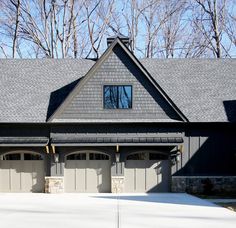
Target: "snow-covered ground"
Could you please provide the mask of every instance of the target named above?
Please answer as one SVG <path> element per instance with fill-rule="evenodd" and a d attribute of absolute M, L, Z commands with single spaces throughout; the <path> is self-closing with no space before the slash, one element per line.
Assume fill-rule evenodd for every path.
<path fill-rule="evenodd" d="M 0 228 L 71 228 L 138 228 L 206 228 L 212 227 L 217 228 L 236 228 L 236 213 L 208 202 L 186 194 L 173 194 L 169 193 L 165 194 L 122 194 L 118 195 L 114 194 L 60 194 L 56 195 L 42 194 L 6 194 L 0 193 Z"/>

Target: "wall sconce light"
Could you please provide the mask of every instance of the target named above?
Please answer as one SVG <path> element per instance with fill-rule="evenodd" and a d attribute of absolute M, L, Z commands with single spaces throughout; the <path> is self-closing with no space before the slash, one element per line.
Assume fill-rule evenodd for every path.
<path fill-rule="evenodd" d="M 178 149 L 177 151 L 173 151 L 170 155 L 170 157 L 172 165 L 174 165 L 180 162 L 180 157 L 181 159 L 180 155 L 181 157 L 181 153 Z"/>
<path fill-rule="evenodd" d="M 181 154 L 180 152 L 177 152 L 175 157 L 176 163 L 179 163 L 180 162 L 180 158 Z"/>
<path fill-rule="evenodd" d="M 119 145 L 116 145 L 116 151 L 115 156 L 116 162 L 120 162 L 120 156 L 119 149 Z"/>
<path fill-rule="evenodd" d="M 116 163 L 120 162 L 120 153 L 115 153 L 116 162 L 118 162 Z"/>
<path fill-rule="evenodd" d="M 59 154 L 56 154 L 55 152 L 54 157 L 54 162 L 57 163 L 59 162 Z"/>

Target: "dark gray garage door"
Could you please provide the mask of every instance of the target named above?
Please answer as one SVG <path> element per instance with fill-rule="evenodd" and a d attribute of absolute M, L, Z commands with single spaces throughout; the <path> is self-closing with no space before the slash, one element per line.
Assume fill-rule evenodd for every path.
<path fill-rule="evenodd" d="M 170 170 L 170 163 L 167 155 L 160 154 L 156 153 L 146 152 L 140 152 L 138 153 L 131 154 L 126 157 L 124 174 L 125 176 L 125 192 L 140 192 L 138 193 L 147 192 L 170 192 L 170 177 L 171 179 Z"/>
<path fill-rule="evenodd" d="M 106 192 L 111 192 L 111 179 L 110 175 L 111 165 L 110 157 L 108 155 L 96 152 L 88 152 L 84 152 L 74 153 L 67 156 L 65 164 L 65 192 L 85 192 L 89 193 Z"/>
<path fill-rule="evenodd" d="M 40 154 L 28 152 L 22 152 L 14 152 L 5 154 L 0 156 L 0 191 L 3 192 L 44 192 L 44 180 L 45 176 L 44 169 L 44 162 L 43 158 Z"/>

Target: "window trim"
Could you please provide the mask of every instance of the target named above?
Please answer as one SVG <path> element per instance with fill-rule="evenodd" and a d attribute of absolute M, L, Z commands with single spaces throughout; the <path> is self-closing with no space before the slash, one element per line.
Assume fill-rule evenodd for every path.
<path fill-rule="evenodd" d="M 103 84 L 102 88 L 103 104 L 103 109 L 106 110 L 129 110 L 133 109 L 133 85 L 131 84 Z M 108 86 L 116 86 L 117 88 L 117 95 L 119 98 L 119 91 L 118 87 L 121 86 L 127 86 L 131 87 L 131 107 L 129 108 L 106 108 L 105 105 L 105 87 Z M 119 104 L 118 99 L 117 100 L 117 104 Z"/>

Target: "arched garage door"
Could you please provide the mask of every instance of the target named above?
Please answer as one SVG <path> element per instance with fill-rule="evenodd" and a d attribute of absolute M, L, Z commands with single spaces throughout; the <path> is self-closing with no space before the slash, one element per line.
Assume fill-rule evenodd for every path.
<path fill-rule="evenodd" d="M 138 193 L 147 192 L 170 192 L 170 180 L 171 176 L 170 171 L 170 163 L 167 155 L 162 154 L 158 153 L 146 152 L 135 153 L 131 154 L 126 157 L 124 173 L 125 177 L 125 192 L 140 192 Z"/>
<path fill-rule="evenodd" d="M 45 176 L 44 169 L 44 161 L 42 155 L 35 153 L 23 151 L 19 152 L 12 152 L 0 155 L 0 192 L 44 192 L 44 180 Z"/>
<path fill-rule="evenodd" d="M 94 152 L 79 152 L 71 154 L 66 156 L 65 167 L 65 172 L 64 176 L 65 180 L 65 192 L 85 192 L 89 193 L 106 192 L 110 192 L 111 190 L 110 172 L 111 168 L 111 163 L 110 156 L 102 153 Z"/>

